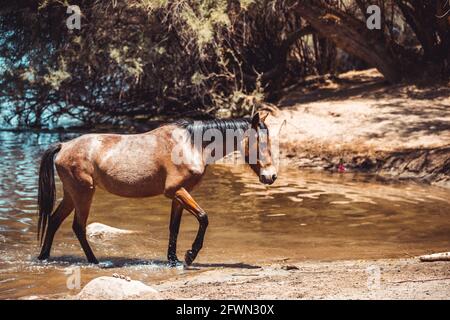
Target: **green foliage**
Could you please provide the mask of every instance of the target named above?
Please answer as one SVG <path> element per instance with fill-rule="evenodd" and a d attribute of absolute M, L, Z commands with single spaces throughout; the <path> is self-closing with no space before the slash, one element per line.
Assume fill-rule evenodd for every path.
<path fill-rule="evenodd" d="M 59 61 L 58 69 L 54 70 L 50 68 L 48 69 L 47 73 L 42 76 L 44 83 L 48 84 L 53 90 L 59 90 L 60 86 L 62 85 L 63 81 L 70 79 L 71 75 L 67 70 L 66 71 L 67 66 L 63 58 Z M 30 79 L 29 77 L 29 82 L 34 82 L 36 81 L 34 73 L 33 75 L 32 73 Z M 27 73 L 29 72 L 28 70 Z"/>
<path fill-rule="evenodd" d="M 198 47 L 202 49 L 213 41 L 215 30 L 220 27 L 225 27 L 231 24 L 226 10 L 227 8 L 227 0 L 208 0 L 199 2 L 195 7 L 185 4 L 182 9 L 180 16 L 185 22 L 190 31 L 192 32 L 196 40 Z"/>

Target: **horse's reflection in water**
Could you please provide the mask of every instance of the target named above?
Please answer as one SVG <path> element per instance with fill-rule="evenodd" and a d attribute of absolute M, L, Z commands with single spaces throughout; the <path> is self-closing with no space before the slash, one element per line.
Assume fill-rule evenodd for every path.
<path fill-rule="evenodd" d="M 192 263 L 202 247 L 204 237 L 208 224 L 208 216 L 192 197 L 189 192 L 200 182 L 211 159 L 218 156 L 207 152 L 208 145 L 201 140 L 199 145 L 191 138 L 210 130 L 221 132 L 224 139 L 221 144 L 225 150 L 220 156 L 239 150 L 247 162 L 263 184 L 272 184 L 276 178 L 276 170 L 272 160 L 269 135 L 264 120 L 268 116 L 257 113 L 250 119 L 224 120 L 213 120 L 201 122 L 183 121 L 165 125 L 147 133 L 134 135 L 92 134 L 85 135 L 65 143 L 60 143 L 50 147 L 43 155 L 39 177 L 39 212 L 38 235 L 43 243 L 39 259 L 47 259 L 50 255 L 51 247 L 55 233 L 63 221 L 75 208 L 75 215 L 72 227 L 90 263 L 99 263 L 86 238 L 86 225 L 95 189 L 99 187 L 113 194 L 125 197 L 150 197 L 163 194 L 172 200 L 168 254 L 168 260 L 173 265 L 181 264 L 176 255 L 177 238 L 183 209 L 187 210 L 196 217 L 199 223 L 199 228 L 191 249 L 186 252 L 185 261 L 188 266 Z M 63 185 L 63 199 L 52 215 L 56 195 L 54 173 L 54 163 Z M 230 144 L 225 141 L 229 130 L 240 130 L 246 134 L 234 136 L 230 148 L 224 148 Z M 176 138 L 175 132 L 181 132 L 185 139 Z M 180 159 L 175 151 L 183 151 Z"/>

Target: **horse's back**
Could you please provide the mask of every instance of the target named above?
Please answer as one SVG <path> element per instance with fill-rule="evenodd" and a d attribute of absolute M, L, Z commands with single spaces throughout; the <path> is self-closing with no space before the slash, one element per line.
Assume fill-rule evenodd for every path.
<path fill-rule="evenodd" d="M 204 165 L 199 154 L 188 144 L 183 144 L 183 149 L 190 159 L 189 163 L 176 163 L 172 158 L 172 153 L 178 142 L 172 136 L 175 125 L 168 125 L 143 134 L 128 135 L 110 134 L 86 134 L 63 144 L 62 148 L 55 161 L 61 180 L 66 184 L 80 184 L 92 187 L 97 186 L 114 194 L 127 197 L 145 197 L 158 195 L 164 193 L 169 196 L 172 191 L 182 186 L 190 189 L 198 183 L 204 172 Z"/>
<path fill-rule="evenodd" d="M 55 161 L 60 176 L 69 175 L 66 179 L 70 179 L 94 186 L 98 186 L 112 193 L 123 196 L 136 197 L 150 196 L 160 194 L 164 191 L 164 185 L 165 175 L 163 166 L 165 157 L 158 146 L 162 143 L 160 135 L 146 134 L 129 135 L 109 134 L 86 134 L 63 144 L 62 148 Z"/>

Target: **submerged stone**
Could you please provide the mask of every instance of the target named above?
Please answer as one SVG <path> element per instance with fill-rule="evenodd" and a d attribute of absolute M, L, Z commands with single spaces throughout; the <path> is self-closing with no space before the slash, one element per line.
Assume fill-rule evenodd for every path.
<path fill-rule="evenodd" d="M 95 222 L 88 225 L 86 229 L 86 233 L 88 237 L 97 239 L 101 239 L 105 238 L 112 237 L 123 234 L 130 234 L 135 232 L 133 231 L 115 228 L 104 224 L 98 223 Z"/>

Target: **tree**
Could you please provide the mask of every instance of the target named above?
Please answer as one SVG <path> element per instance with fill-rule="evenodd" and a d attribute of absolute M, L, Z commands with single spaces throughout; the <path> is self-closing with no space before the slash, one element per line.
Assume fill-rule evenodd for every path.
<path fill-rule="evenodd" d="M 306 20 L 320 33 L 345 51 L 359 57 L 370 65 L 375 66 L 385 77 L 389 82 L 399 82 L 403 77 L 416 76 L 422 76 L 423 70 L 431 66 L 420 64 L 424 61 L 431 63 L 437 68 L 443 70 L 448 74 L 450 33 L 449 21 L 445 18 L 450 8 L 447 1 L 423 1 L 419 0 L 405 1 L 401 0 L 391 1 L 377 1 L 378 5 L 382 10 L 383 24 L 381 30 L 369 30 L 366 26 L 366 10 L 369 4 L 367 1 L 359 0 L 352 4 L 360 9 L 359 15 L 347 7 L 332 5 L 330 1 L 300 1 L 294 6 L 298 13 Z M 396 19 L 403 23 L 403 19 L 413 31 L 422 48 L 422 52 L 418 52 L 405 47 L 403 43 L 396 41 L 394 34 Z M 397 9 L 404 15 L 400 19 L 396 17 Z M 386 17 L 391 14 L 390 20 Z"/>
<path fill-rule="evenodd" d="M 333 73 L 339 62 L 338 48 L 376 68 L 392 83 L 404 78 L 422 78 L 427 74 L 449 76 L 449 6 L 447 1 L 395 0 L 296 0 L 116 0 L 74 0 L 69 4 L 80 6 L 82 13 L 81 30 L 70 30 L 66 27 L 67 3 L 59 0 L 5 0 L 0 9 L 0 105 L 5 119 L 20 126 L 46 126 L 64 116 L 76 119 L 87 125 L 106 123 L 128 125 L 129 120 L 145 122 L 149 120 L 182 117 L 241 116 L 250 113 L 256 105 L 265 101 L 276 101 L 285 86 L 303 81 L 306 76 Z M 376 3 L 382 10 L 382 30 L 367 30 L 365 21 L 368 4 Z"/>

